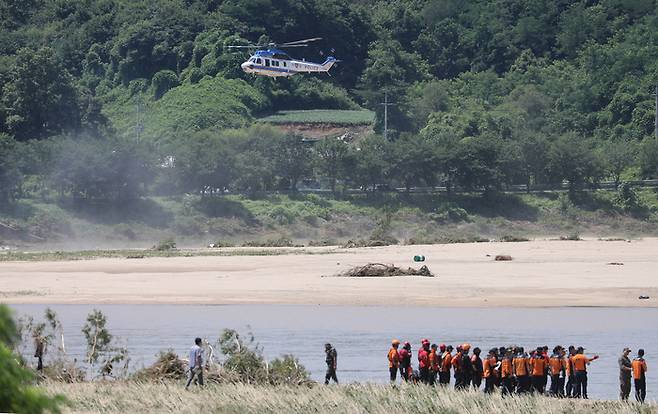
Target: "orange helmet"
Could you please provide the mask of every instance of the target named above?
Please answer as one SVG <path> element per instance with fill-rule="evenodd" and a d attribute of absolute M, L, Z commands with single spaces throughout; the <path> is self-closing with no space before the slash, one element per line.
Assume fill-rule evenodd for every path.
<path fill-rule="evenodd" d="M 465 344 L 462 344 L 461 349 L 465 351 L 469 351 L 471 346 L 471 345 L 467 343 L 463 343 Z"/>
<path fill-rule="evenodd" d="M 400 344 L 400 340 L 396 339 L 393 339 L 392 341 L 392 345 L 398 345 Z"/>

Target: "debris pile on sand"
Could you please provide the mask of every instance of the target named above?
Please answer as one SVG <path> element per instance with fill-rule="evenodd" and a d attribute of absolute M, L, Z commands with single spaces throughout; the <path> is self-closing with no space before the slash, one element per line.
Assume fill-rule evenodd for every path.
<path fill-rule="evenodd" d="M 509 255 L 496 255 L 495 257 L 495 261 L 511 261 L 512 259 L 513 258 Z"/>
<path fill-rule="evenodd" d="M 396 266 L 379 263 L 370 263 L 363 266 L 358 266 L 341 273 L 340 276 L 349 277 L 384 277 L 407 276 L 416 276 L 435 277 L 430 271 L 427 266 L 423 265 L 420 269 L 415 269 L 410 267 L 406 269 L 401 268 Z"/>
<path fill-rule="evenodd" d="M 187 369 L 187 363 L 183 360 L 179 358 L 173 350 L 160 352 L 156 361 L 150 366 L 142 369 L 135 373 L 135 378 L 139 380 L 179 380 L 186 377 Z"/>

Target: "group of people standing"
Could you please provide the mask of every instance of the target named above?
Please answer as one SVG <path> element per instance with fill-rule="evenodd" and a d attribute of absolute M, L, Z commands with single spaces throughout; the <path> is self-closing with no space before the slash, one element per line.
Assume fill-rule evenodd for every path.
<path fill-rule="evenodd" d="M 588 380 L 587 373 L 587 365 L 599 358 L 597 354 L 590 358 L 585 355 L 583 347 L 570 346 L 566 349 L 561 346 L 554 347 L 550 355 L 548 346 L 539 347 L 528 353 L 521 346 L 491 348 L 486 355 L 482 357 L 480 348 L 476 347 L 471 351 L 471 344 L 465 343 L 455 348 L 451 346 L 431 344 L 428 339 L 423 339 L 417 354 L 418 370 L 414 370 L 412 364 L 412 348 L 409 342 L 402 343 L 395 338 L 388 353 L 390 380 L 395 382 L 399 373 L 403 381 L 410 381 L 433 385 L 437 383 L 443 386 L 449 386 L 453 375 L 455 389 L 465 389 L 471 387 L 479 389 L 484 381 L 484 393 L 492 393 L 499 387 L 504 395 L 515 393 L 519 394 L 530 393 L 547 394 L 557 397 L 588 398 L 587 393 Z M 623 370 L 622 399 L 627 399 L 630 392 L 630 375 L 635 379 L 636 399 L 643 402 L 646 395 L 646 386 L 645 375 L 647 368 L 643 350 L 638 351 L 638 357 L 631 362 L 627 355 L 631 351 L 626 348 Z M 623 361 L 620 357 L 620 368 Z"/>

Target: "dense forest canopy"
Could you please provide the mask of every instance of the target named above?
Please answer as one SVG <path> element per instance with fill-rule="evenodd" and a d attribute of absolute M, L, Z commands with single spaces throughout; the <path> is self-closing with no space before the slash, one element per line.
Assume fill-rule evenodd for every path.
<path fill-rule="evenodd" d="M 117 199 L 155 192 L 214 192 L 295 189 L 302 178 L 318 178 L 335 190 L 338 182 L 348 186 L 388 184 L 405 187 L 442 184 L 490 192 L 518 183 L 532 185 L 568 182 L 573 190 L 604 179 L 657 177 L 658 145 L 654 138 L 654 88 L 658 80 L 658 6 L 654 0 L 473 0 L 356 0 L 1 0 L 0 7 L 0 203 L 50 191 L 63 197 Z M 376 134 L 358 143 L 322 142 L 312 146 L 270 128 L 251 125 L 257 115 L 283 109 L 371 109 L 377 112 L 376 132 L 382 129 L 381 102 L 386 91 L 396 104 L 389 108 L 389 141 Z M 323 40 L 292 54 L 316 61 L 330 53 L 342 61 L 330 76 L 300 75 L 287 79 L 252 78 L 239 69 L 247 55 L 226 49 L 226 45 L 268 41 L 282 42 L 320 36 Z"/>

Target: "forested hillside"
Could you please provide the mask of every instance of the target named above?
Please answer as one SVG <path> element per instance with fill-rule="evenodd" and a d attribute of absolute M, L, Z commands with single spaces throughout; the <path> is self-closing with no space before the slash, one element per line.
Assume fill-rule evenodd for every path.
<path fill-rule="evenodd" d="M 647 0 L 556 1 L 540 0 L 356 0 L 0 0 L 0 204 L 8 216 L 22 200 L 72 204 L 116 205 L 147 196 L 213 196 L 230 192 L 252 197 L 267 191 L 295 191 L 302 182 L 327 189 L 341 197 L 346 189 L 445 185 L 450 190 L 483 192 L 487 198 L 513 184 L 525 184 L 531 189 L 568 183 L 572 201 L 578 192 L 603 180 L 621 181 L 658 177 L 658 142 L 654 137 L 654 91 L 658 78 L 658 4 Z M 361 109 L 375 110 L 375 134 L 353 143 L 331 138 L 313 143 L 254 122 L 257 117 L 288 109 Z M 290 54 L 318 62 L 331 53 L 342 61 L 329 75 L 302 75 L 276 80 L 244 74 L 239 65 L 249 56 L 226 47 L 266 41 L 282 42 L 311 37 L 324 39 Z M 384 93 L 390 98 L 388 141 L 381 136 Z M 637 203 L 632 189 L 624 188 L 626 203 Z"/>

